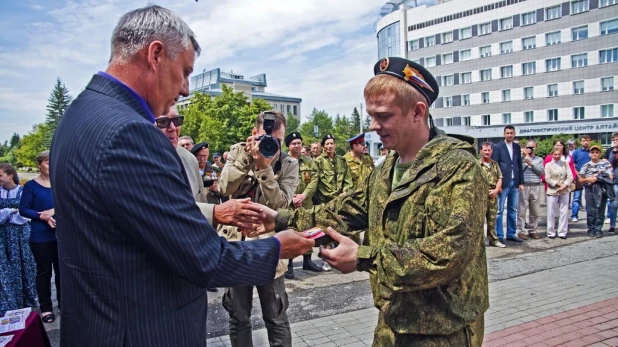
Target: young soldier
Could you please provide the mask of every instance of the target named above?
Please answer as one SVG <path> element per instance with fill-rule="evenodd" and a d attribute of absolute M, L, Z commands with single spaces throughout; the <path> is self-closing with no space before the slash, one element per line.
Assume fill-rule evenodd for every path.
<path fill-rule="evenodd" d="M 351 174 L 348 166 L 344 158 L 336 154 L 336 140 L 333 135 L 328 134 L 323 137 L 321 144 L 324 148 L 324 152 L 314 160 L 318 168 L 319 175 L 317 195 L 318 204 L 324 204 L 345 193 L 353 191 L 353 183 Z"/>
<path fill-rule="evenodd" d="M 347 140 L 350 146 L 350 150 L 343 156 L 350 170 L 354 189 L 356 189 L 369 175 L 373 171 L 374 167 L 373 161 L 369 155 L 365 153 L 365 149 L 368 148 L 364 138 L 364 133 L 353 137 Z"/>
<path fill-rule="evenodd" d="M 489 245 L 501 248 L 505 248 L 505 245 L 499 241 L 496 232 L 495 227 L 497 208 L 497 197 L 501 189 L 502 181 L 502 174 L 498 163 L 491 159 L 492 153 L 492 144 L 488 142 L 484 142 L 481 147 L 481 154 L 482 156 L 480 161 L 483 175 L 489 187 L 489 197 L 485 215 L 487 227 L 487 237 L 489 241 Z"/>

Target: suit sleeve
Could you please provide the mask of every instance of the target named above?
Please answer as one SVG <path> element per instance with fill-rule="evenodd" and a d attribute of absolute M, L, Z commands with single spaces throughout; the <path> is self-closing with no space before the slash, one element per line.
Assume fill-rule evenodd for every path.
<path fill-rule="evenodd" d="M 189 184 L 184 178 L 181 161 L 167 139 L 151 124 L 140 122 L 129 122 L 111 136 L 101 155 L 97 182 L 101 182 L 98 191 L 104 207 L 115 216 L 113 227 L 122 230 L 140 246 L 159 266 L 200 287 L 207 287 L 261 284 L 272 281 L 279 258 L 280 245 L 276 237 L 252 242 L 230 243 L 221 238 L 202 215 L 191 193 Z"/>

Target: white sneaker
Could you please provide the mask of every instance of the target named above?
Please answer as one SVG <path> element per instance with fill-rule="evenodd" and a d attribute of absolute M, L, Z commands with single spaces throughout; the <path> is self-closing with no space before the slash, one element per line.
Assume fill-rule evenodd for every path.
<path fill-rule="evenodd" d="M 322 265 L 322 270 L 328 272 L 326 271 L 330 271 L 332 270 L 330 265 L 326 262 L 323 262 Z"/>
<path fill-rule="evenodd" d="M 494 244 L 492 244 L 492 246 L 500 248 L 505 248 L 506 246 L 502 243 L 498 241 Z"/>
<path fill-rule="evenodd" d="M 578 222 L 578 218 L 576 217 L 572 217 L 571 221 L 574 222 Z"/>
<path fill-rule="evenodd" d="M 610 220 L 611 219 L 607 218 L 606 217 L 605 224 L 610 224 Z"/>

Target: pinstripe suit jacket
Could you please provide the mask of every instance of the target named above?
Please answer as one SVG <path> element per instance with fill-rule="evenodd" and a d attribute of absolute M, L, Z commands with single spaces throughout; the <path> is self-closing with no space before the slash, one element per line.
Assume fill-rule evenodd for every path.
<path fill-rule="evenodd" d="M 161 132 L 147 120 L 147 113 L 125 86 L 96 74 L 87 87 L 74 101 L 59 124 L 51 148 L 51 177 L 56 209 L 62 291 L 61 346 L 201 346 L 205 346 L 207 305 L 205 288 L 268 283 L 273 280 L 279 257 L 279 242 L 274 238 L 251 242 L 229 243 L 219 237 L 195 204 L 180 158 Z"/>

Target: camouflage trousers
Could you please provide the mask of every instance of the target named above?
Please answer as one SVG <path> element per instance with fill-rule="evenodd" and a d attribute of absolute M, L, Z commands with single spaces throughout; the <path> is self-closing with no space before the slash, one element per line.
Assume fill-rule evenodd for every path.
<path fill-rule="evenodd" d="M 373 347 L 481 347 L 484 335 L 484 315 L 477 320 L 460 330 L 448 335 L 427 335 L 405 334 L 399 334 L 392 331 L 385 323 L 382 313 L 379 313 L 378 324 L 374 332 Z"/>
<path fill-rule="evenodd" d="M 498 242 L 498 238 L 496 233 L 496 229 L 495 227 L 497 214 L 498 202 L 497 198 L 490 198 L 489 197 L 485 216 L 487 225 L 487 237 L 491 246 Z"/>

